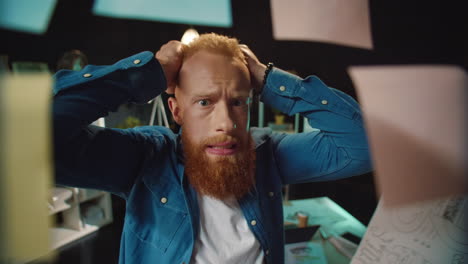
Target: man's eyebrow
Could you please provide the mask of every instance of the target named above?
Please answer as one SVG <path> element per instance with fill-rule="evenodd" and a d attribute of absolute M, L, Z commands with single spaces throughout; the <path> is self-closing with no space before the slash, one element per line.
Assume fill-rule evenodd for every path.
<path fill-rule="evenodd" d="M 193 98 L 208 97 L 212 96 L 216 94 L 216 92 L 203 91 L 205 92 L 200 92 L 192 94 L 191 98 L 192 97 Z"/>

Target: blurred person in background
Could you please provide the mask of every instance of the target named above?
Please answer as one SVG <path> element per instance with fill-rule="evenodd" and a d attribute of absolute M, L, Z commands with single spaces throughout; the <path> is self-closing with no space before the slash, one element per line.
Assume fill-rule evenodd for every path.
<path fill-rule="evenodd" d="M 74 49 L 66 52 L 60 57 L 57 63 L 56 67 L 56 71 L 58 71 L 62 69 L 66 69 L 70 70 L 79 71 L 83 68 L 88 64 L 88 59 L 87 57 L 82 51 Z"/>

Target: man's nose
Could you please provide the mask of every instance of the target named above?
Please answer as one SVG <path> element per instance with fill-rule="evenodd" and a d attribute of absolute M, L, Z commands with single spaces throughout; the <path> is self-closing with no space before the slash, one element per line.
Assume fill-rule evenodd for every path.
<path fill-rule="evenodd" d="M 216 111 L 214 120 L 217 132 L 227 133 L 231 133 L 234 128 L 236 128 L 235 120 L 234 119 L 232 115 L 232 112 L 228 104 L 224 103 L 219 103 L 221 104 L 218 104 L 215 111 Z"/>

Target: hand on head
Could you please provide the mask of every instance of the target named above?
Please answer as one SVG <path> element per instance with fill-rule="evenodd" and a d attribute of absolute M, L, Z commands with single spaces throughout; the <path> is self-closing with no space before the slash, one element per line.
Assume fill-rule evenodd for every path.
<path fill-rule="evenodd" d="M 259 61 L 255 54 L 249 49 L 247 45 L 243 44 L 240 44 L 239 46 L 246 58 L 248 66 L 249 71 L 251 75 L 252 84 L 257 94 L 260 93 L 263 86 L 263 80 L 266 68 L 266 65 L 265 65 Z"/>
<path fill-rule="evenodd" d="M 162 46 L 159 51 L 155 54 L 155 58 L 158 60 L 162 67 L 167 81 L 167 86 L 166 93 L 170 94 L 174 94 L 177 81 L 177 76 L 181 67 L 183 59 L 183 53 L 182 51 L 183 45 L 180 41 L 172 40 Z"/>
<path fill-rule="evenodd" d="M 156 54 L 155 57 L 160 63 L 163 69 L 167 83 L 166 93 L 170 94 L 174 94 L 177 81 L 177 77 L 183 61 L 183 54 L 182 50 L 184 45 L 180 41 L 172 40 L 165 44 L 164 44 Z M 261 92 L 263 84 L 263 79 L 266 68 L 265 64 L 261 63 L 253 52 L 244 44 L 240 44 L 239 46 L 246 58 L 248 66 L 251 76 L 253 85 L 257 93 Z"/>

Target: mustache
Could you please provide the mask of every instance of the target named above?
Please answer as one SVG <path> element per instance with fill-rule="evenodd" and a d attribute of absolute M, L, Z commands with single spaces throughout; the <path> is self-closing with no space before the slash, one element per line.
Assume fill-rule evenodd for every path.
<path fill-rule="evenodd" d="M 236 137 L 232 136 L 222 134 L 224 135 L 219 135 L 207 138 L 203 140 L 202 141 L 200 145 L 205 146 L 209 145 L 213 145 L 226 142 L 231 142 L 235 144 L 237 144 L 241 141 Z"/>

